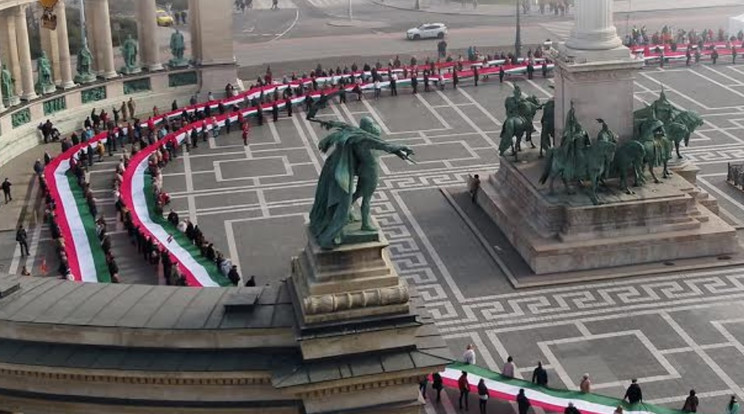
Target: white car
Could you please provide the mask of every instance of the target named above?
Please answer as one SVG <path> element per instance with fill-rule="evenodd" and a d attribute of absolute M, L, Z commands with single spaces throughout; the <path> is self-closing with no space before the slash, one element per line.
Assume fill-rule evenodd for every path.
<path fill-rule="evenodd" d="M 418 27 L 410 29 L 406 32 L 407 39 L 412 40 L 416 40 L 430 38 L 436 38 L 440 39 L 444 38 L 447 33 L 447 28 L 445 24 L 441 23 L 427 23 L 421 25 Z"/>

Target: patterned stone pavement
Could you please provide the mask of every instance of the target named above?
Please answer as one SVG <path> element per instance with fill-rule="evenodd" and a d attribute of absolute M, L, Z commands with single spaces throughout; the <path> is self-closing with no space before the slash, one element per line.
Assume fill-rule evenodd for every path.
<path fill-rule="evenodd" d="M 408 164 L 391 155 L 381 158 L 381 178 L 373 212 L 391 243 L 390 254 L 400 275 L 418 288 L 456 355 L 460 355 L 468 342 L 478 346 L 478 364 L 497 370 L 509 354 L 514 357 L 522 376 L 528 379 L 538 359 L 548 366 L 551 386 L 576 389 L 582 373 L 589 372 L 597 392 L 621 397 L 631 378 L 639 378 L 647 401 L 679 408 L 691 387 L 700 395 L 702 412 L 721 412 L 731 393 L 744 397 L 744 305 L 744 271 L 738 268 L 696 272 L 687 272 L 545 288 L 515 290 L 473 232 L 440 191 L 443 187 L 463 188 L 469 173 L 494 171 L 498 164 L 497 150 L 505 97 L 512 93 L 512 85 L 492 79 L 479 85 L 411 95 L 406 90 L 399 97 L 331 105 L 321 115 L 330 119 L 358 122 L 361 116 L 370 115 L 380 123 L 388 140 L 414 147 L 417 164 Z M 183 216 L 190 216 L 216 245 L 239 264 L 242 275 L 256 275 L 259 283 L 272 283 L 288 276 L 290 257 L 304 248 L 304 228 L 323 158 L 316 148 L 324 132 L 303 119 L 305 114 L 298 110 L 295 117 L 251 129 L 250 145 L 244 148 L 238 134 L 222 135 L 166 167 L 165 187 L 173 197 L 172 207 Z M 662 87 L 675 105 L 701 113 L 706 122 L 682 153 L 701 166 L 700 184 L 717 199 L 730 218 L 744 219 L 744 195 L 725 184 L 726 163 L 744 161 L 744 66 L 721 65 L 646 70 L 637 77 L 636 101 L 638 105 L 655 100 Z M 552 79 L 537 78 L 533 81 L 518 80 L 523 92 L 547 99 Z M 479 231 L 488 233 L 488 222 L 476 212 L 469 216 Z M 451 395 L 442 405 L 428 407 L 427 412 L 454 412 Z M 493 406 L 510 411 L 510 404 L 492 402 Z"/>

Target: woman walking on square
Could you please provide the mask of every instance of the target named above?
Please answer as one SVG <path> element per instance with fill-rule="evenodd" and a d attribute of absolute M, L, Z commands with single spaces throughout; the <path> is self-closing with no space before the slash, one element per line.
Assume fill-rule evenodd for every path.
<path fill-rule="evenodd" d="M 477 387 L 479 399 L 479 404 L 480 414 L 486 414 L 486 408 L 489 395 L 487 387 L 486 387 L 484 379 L 480 379 Z"/>

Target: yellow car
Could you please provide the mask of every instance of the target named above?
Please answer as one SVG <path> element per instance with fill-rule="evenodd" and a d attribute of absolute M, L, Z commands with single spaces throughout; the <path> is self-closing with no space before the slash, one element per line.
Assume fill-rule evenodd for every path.
<path fill-rule="evenodd" d="M 158 26 L 163 26 L 167 27 L 169 26 L 173 26 L 174 22 L 174 21 L 173 17 L 164 10 L 160 9 L 159 8 L 156 12 L 156 19 Z"/>

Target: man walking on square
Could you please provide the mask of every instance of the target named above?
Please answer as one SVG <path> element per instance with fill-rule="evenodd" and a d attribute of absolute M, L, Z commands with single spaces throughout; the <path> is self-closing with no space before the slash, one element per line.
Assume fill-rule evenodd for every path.
<path fill-rule="evenodd" d="M 463 371 L 458 380 L 458 387 L 460 392 L 459 401 L 459 407 L 461 411 L 463 408 L 463 402 L 464 400 L 465 410 L 468 410 L 468 398 L 470 389 L 469 388 L 469 384 L 467 378 L 467 372 Z"/>
<path fill-rule="evenodd" d="M 16 235 L 16 240 L 20 246 L 22 256 L 29 256 L 29 250 L 27 242 L 27 234 L 25 230 L 21 224 L 18 229 Z"/>
<path fill-rule="evenodd" d="M 640 387 L 637 383 L 637 379 L 632 379 L 631 384 L 626 391 L 625 396 L 624 394 L 623 400 L 627 400 L 630 404 L 634 404 L 642 401 L 643 399 L 642 395 L 642 391 Z"/>
<path fill-rule="evenodd" d="M 517 396 L 516 401 L 518 405 L 518 410 L 519 414 L 527 414 L 528 411 L 531 405 L 527 397 L 526 397 L 524 389 L 520 389 Z"/>
<path fill-rule="evenodd" d="M 4 196 L 5 203 L 8 204 L 11 200 L 12 202 L 11 189 L 12 183 L 10 182 L 8 178 L 7 179 L 6 177 L 1 186 Z"/>
<path fill-rule="evenodd" d="M 541 361 L 538 361 L 538 366 L 534 369 L 532 379 L 532 383 L 536 383 L 538 385 L 543 386 L 547 386 L 548 382 L 547 371 L 543 367 Z"/>

